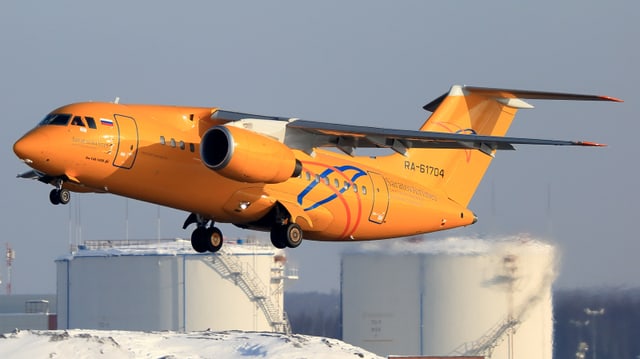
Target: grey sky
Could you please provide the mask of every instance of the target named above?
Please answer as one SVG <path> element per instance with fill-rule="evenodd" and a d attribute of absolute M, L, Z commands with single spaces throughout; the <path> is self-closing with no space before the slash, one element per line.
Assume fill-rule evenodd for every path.
<path fill-rule="evenodd" d="M 552 238 L 562 250 L 563 264 L 558 282 L 561 287 L 640 285 L 637 231 L 639 209 L 637 184 L 638 84 L 640 2 L 571 1 L 499 2 L 365 1 L 277 2 L 69 1 L 45 2 L 9 0 L 0 5 L 0 101 L 3 110 L 0 161 L 3 172 L 0 182 L 4 188 L 1 245 L 10 241 L 17 254 L 13 269 L 13 288 L 16 293 L 55 292 L 54 259 L 68 250 L 70 218 L 81 218 L 83 239 L 123 239 L 126 200 L 110 195 L 74 195 L 71 207 L 52 207 L 48 201 L 49 186 L 14 178 L 17 173 L 27 169 L 13 154 L 11 144 L 53 108 L 75 101 L 111 101 L 118 95 L 123 103 L 152 103 L 211 106 L 246 112 L 297 117 L 311 120 L 408 129 L 416 129 L 428 115 L 420 107 L 457 84 L 601 94 L 623 98 L 625 104 L 534 101 L 535 109 L 518 112 L 510 136 L 595 140 L 611 145 L 606 149 L 521 147 L 515 152 L 499 152 L 470 206 L 479 216 L 480 222 L 468 228 L 437 235 L 498 235 L 525 232 Z M 291 289 L 328 291 L 338 288 L 339 252 L 354 245 L 308 241 L 287 255 L 300 269 L 302 279 Z M 161 237 L 188 237 L 190 232 L 180 229 L 186 213 L 129 200 L 129 232 L 131 238 L 156 238 L 159 212 Z M 229 238 L 249 234 L 224 224 L 222 229 Z"/>

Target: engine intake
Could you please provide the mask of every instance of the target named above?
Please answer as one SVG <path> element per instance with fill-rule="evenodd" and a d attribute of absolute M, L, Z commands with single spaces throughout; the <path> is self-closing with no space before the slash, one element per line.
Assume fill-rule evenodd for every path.
<path fill-rule="evenodd" d="M 229 126 L 214 126 L 203 135 L 200 146 L 200 153 L 203 163 L 209 168 L 228 178 L 238 181 L 253 183 L 281 183 L 292 177 L 298 177 L 302 171 L 302 164 L 296 159 L 292 150 L 282 143 L 269 137 L 245 129 Z"/>

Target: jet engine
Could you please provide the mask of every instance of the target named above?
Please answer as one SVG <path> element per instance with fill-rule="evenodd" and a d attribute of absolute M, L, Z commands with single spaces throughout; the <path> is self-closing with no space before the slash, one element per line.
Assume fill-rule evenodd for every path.
<path fill-rule="evenodd" d="M 209 168 L 228 178 L 238 181 L 253 183 L 280 183 L 285 181 L 289 178 L 299 176 L 302 171 L 302 164 L 296 159 L 292 150 L 281 142 L 255 132 L 232 126 L 215 126 L 208 130 L 202 138 L 200 146 L 200 153 L 203 163 Z"/>

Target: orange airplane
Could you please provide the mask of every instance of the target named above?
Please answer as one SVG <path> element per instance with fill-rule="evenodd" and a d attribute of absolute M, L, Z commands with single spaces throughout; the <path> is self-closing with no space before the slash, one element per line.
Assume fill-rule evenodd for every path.
<path fill-rule="evenodd" d="M 604 146 L 593 142 L 504 137 L 518 109 L 533 108 L 525 99 L 565 100 L 622 101 L 612 97 L 462 86 L 453 86 L 448 92 L 423 107 L 433 113 L 418 130 L 401 130 L 316 122 L 297 119 L 246 114 L 208 107 L 187 107 L 90 102 L 67 105 L 53 111 L 13 145 L 15 154 L 33 170 L 17 175 L 54 185 L 49 197 L 53 204 L 67 204 L 70 199 L 70 191 L 110 193 L 191 212 L 182 228 L 197 224 L 190 238 L 196 252 L 215 252 L 221 248 L 224 238 L 214 222 L 232 223 L 242 228 L 269 231 L 273 246 L 296 248 L 303 239 L 330 241 L 372 240 L 421 234 L 474 224 L 478 218 L 467 206 L 497 150 L 513 150 L 517 144 L 585 146 Z M 355 148 L 382 148 L 392 150 L 383 156 L 356 156 Z"/>

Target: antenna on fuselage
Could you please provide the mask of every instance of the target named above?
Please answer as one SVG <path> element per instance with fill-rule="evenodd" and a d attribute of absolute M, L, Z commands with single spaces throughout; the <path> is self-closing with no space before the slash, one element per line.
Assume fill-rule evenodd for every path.
<path fill-rule="evenodd" d="M 115 104 L 119 104 L 120 98 L 121 97 L 116 97 L 113 103 Z"/>

